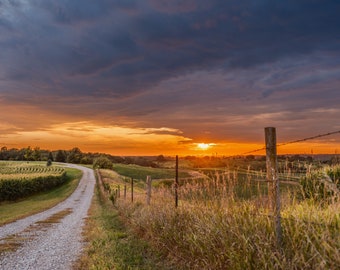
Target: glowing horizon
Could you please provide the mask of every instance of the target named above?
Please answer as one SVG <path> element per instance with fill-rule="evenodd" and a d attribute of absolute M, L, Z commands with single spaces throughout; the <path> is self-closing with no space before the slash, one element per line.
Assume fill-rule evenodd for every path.
<path fill-rule="evenodd" d="M 101 126 L 93 124 L 89 122 L 71 122 L 60 125 L 52 125 L 49 129 L 34 131 L 21 131 L 6 137 L 2 136 L 2 141 L 0 145 L 10 148 L 38 147 L 48 150 L 67 150 L 77 147 L 83 152 L 98 152 L 121 156 L 156 155 L 197 155 L 195 156 L 210 155 L 228 156 L 237 155 L 247 155 L 247 152 L 263 148 L 265 143 L 226 141 L 221 140 L 214 142 L 198 142 L 191 138 L 185 137 L 180 130 L 163 127 L 159 128 L 137 128 L 113 126 Z M 324 142 L 316 140 L 278 147 L 278 154 L 330 154 L 337 153 L 340 145 L 328 141 Z M 260 155 L 266 154 L 264 150 L 248 154 Z"/>

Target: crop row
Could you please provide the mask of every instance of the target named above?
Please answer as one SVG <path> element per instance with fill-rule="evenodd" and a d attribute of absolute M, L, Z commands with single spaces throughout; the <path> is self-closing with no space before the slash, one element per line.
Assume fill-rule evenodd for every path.
<path fill-rule="evenodd" d="M 36 193 L 44 191 L 49 190 L 60 185 L 64 183 L 67 179 L 65 170 L 59 167 L 58 170 L 54 170 L 41 172 L 35 172 L 33 171 L 29 173 L 23 171 L 19 173 L 9 173 L 5 174 L 1 172 L 0 175 L 0 201 L 11 201 L 26 197 Z"/>
<path fill-rule="evenodd" d="M 33 174 L 37 173 L 52 174 L 59 174 L 63 172 L 65 170 L 64 169 L 60 167 L 56 167 L 52 166 L 51 167 L 43 166 L 30 166 L 22 167 L 20 166 L 16 167 L 10 166 L 6 166 L 8 167 L 0 167 L 0 173 L 1 175 L 18 174 Z"/>

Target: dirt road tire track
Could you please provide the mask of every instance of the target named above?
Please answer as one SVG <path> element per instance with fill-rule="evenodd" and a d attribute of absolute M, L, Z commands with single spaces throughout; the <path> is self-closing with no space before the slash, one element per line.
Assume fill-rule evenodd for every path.
<path fill-rule="evenodd" d="M 94 191 L 95 181 L 93 170 L 80 166 L 68 164 L 68 167 L 75 168 L 83 171 L 83 175 L 77 188 L 71 196 L 64 201 L 52 208 L 42 212 L 0 227 L 0 244 L 5 242 L 18 240 L 17 248 L 10 252 L 6 252 L 0 255 L 0 269 L 5 270 L 12 270 L 16 269 L 21 270 L 55 270 L 60 269 L 64 270 L 71 269 L 74 261 L 76 261 L 81 252 L 84 245 L 81 234 L 83 225 L 89 209 Z"/>

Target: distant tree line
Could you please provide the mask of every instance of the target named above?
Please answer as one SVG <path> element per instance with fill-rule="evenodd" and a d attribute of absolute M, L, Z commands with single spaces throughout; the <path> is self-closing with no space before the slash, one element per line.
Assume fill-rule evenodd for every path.
<path fill-rule="evenodd" d="M 19 149 L 15 148 L 10 148 L 10 149 L 3 145 L 0 150 L 0 160 L 19 161 L 50 161 L 70 163 L 79 164 L 93 164 L 99 158 L 105 158 L 113 163 L 132 164 L 136 164 L 141 166 L 154 167 L 158 167 L 157 162 L 156 164 L 155 159 L 151 159 L 147 157 L 128 157 L 114 156 L 109 154 L 99 153 L 93 153 L 89 152 L 85 153 L 81 151 L 78 147 L 75 147 L 70 150 L 60 150 L 52 151 L 41 149 L 37 147 L 32 148 L 31 146 L 24 148 Z"/>
<path fill-rule="evenodd" d="M 93 164 L 98 167 L 106 168 L 110 167 L 109 162 L 113 163 L 132 164 L 148 167 L 163 167 L 164 163 L 169 161 L 174 162 L 175 157 L 171 157 L 162 155 L 154 156 L 117 156 L 101 153 L 82 152 L 78 147 L 75 147 L 70 150 L 59 150 L 51 151 L 29 146 L 21 149 L 13 148 L 8 149 L 5 145 L 0 150 L 0 160 L 34 161 L 52 161 L 79 164 Z M 246 156 L 231 156 L 233 157 L 212 155 L 200 157 L 196 156 L 189 156 L 181 157 L 181 159 L 188 161 L 191 165 L 190 167 L 198 168 L 219 167 L 227 167 L 231 169 L 236 168 L 248 168 L 250 163 L 253 170 L 264 170 L 266 167 L 265 162 L 267 157 L 263 156 L 248 155 Z M 310 163 L 321 158 L 316 155 L 312 156 L 304 155 L 281 155 L 277 157 L 279 162 L 288 162 L 292 163 L 296 161 Z M 340 160 L 338 155 L 326 155 L 321 162 L 331 164 L 339 164 Z"/>

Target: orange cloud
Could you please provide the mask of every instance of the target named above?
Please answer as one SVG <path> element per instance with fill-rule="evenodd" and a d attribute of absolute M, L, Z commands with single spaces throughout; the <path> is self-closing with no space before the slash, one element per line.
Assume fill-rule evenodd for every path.
<path fill-rule="evenodd" d="M 69 123 L 56 124 L 45 130 L 23 131 L 18 131 L 14 134 L 3 136 L 1 144 L 18 148 L 30 146 L 34 147 L 38 146 L 44 149 L 56 150 L 59 149 L 70 149 L 74 147 L 78 147 L 84 152 L 102 152 L 114 155 L 157 155 L 161 154 L 172 155 L 220 155 L 228 156 L 242 154 L 252 150 L 259 149 L 264 147 L 264 143 L 242 143 L 232 142 L 200 143 L 193 140 L 182 135 L 180 131 L 163 127 L 158 129 L 156 128 L 135 128 L 116 126 L 102 126 L 87 122 L 67 122 Z M 329 141 L 327 142 L 318 141 L 294 144 L 278 147 L 278 154 L 310 154 L 333 153 L 338 152 L 339 146 L 336 142 Z M 265 154 L 264 150 L 253 153 L 254 155 Z"/>
<path fill-rule="evenodd" d="M 2 144 L 13 145 L 17 147 L 34 146 L 53 150 L 60 149 L 69 149 L 76 146 L 85 152 L 103 152 L 115 155 L 155 155 L 164 153 L 169 154 L 174 154 L 181 153 L 186 151 L 186 146 L 177 143 L 178 141 L 188 139 L 181 135 L 171 134 L 167 134 L 168 131 L 175 132 L 173 129 L 161 128 L 134 128 L 115 126 L 100 126 L 87 122 L 71 122 L 51 126 L 51 127 L 45 130 L 27 131 L 20 131 L 10 135 L 4 136 Z"/>

